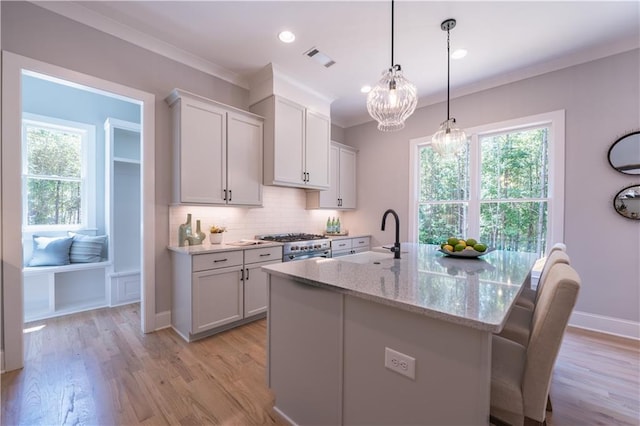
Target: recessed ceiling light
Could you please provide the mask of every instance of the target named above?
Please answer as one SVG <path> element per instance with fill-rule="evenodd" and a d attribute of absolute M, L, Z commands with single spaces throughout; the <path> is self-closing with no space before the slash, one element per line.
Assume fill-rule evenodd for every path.
<path fill-rule="evenodd" d="M 285 43 L 292 43 L 295 39 L 295 35 L 290 31 L 286 30 L 281 32 L 278 35 L 279 40 Z"/>
<path fill-rule="evenodd" d="M 362 86 L 360 90 L 363 93 L 369 93 L 371 90 L 372 89 L 371 86 L 367 85 L 363 86 Z"/>
<path fill-rule="evenodd" d="M 464 49 L 460 48 L 462 49 L 457 49 L 451 54 L 451 58 L 454 59 L 459 59 L 464 58 L 467 54 L 468 53 L 466 49 Z"/>

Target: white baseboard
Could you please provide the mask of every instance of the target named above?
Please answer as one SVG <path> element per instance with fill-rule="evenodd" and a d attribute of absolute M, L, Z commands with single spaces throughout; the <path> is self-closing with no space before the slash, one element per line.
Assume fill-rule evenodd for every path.
<path fill-rule="evenodd" d="M 640 323 L 632 321 L 583 312 L 574 311 L 570 319 L 569 324 L 571 326 L 629 338 L 640 340 Z"/>
<path fill-rule="evenodd" d="M 165 312 L 156 313 L 155 326 L 155 331 L 170 327 L 171 325 L 171 311 L 163 311 Z"/>
<path fill-rule="evenodd" d="M 274 406 L 273 408 L 276 413 L 280 416 L 292 426 L 298 426 L 298 424 L 296 423 L 279 409 L 277 406 Z"/>

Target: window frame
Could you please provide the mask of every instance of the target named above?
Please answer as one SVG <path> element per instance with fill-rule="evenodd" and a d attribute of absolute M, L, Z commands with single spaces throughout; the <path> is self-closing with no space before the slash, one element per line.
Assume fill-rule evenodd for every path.
<path fill-rule="evenodd" d="M 22 160 L 21 168 L 22 214 L 22 231 L 27 233 L 40 232 L 71 231 L 85 229 L 96 229 L 96 181 L 95 164 L 89 164 L 95 162 L 96 140 L 96 130 L 95 125 L 36 114 L 24 112 L 22 116 L 21 128 Z M 75 225 L 67 224 L 45 225 L 28 225 L 26 221 L 29 201 L 27 195 L 27 158 L 28 152 L 27 148 L 26 131 L 26 126 L 39 127 L 48 129 L 68 131 L 80 134 L 81 142 L 81 223 Z"/>
<path fill-rule="evenodd" d="M 548 153 L 549 169 L 547 201 L 547 210 L 548 220 L 545 252 L 555 243 L 564 241 L 564 207 L 565 135 L 565 110 L 557 110 L 550 112 L 482 125 L 465 130 L 470 141 L 469 149 L 470 161 L 469 171 L 470 189 L 467 214 L 472 218 L 479 218 L 481 200 L 480 185 L 480 154 L 479 139 L 483 136 L 505 133 L 545 126 L 549 127 L 549 148 Z M 409 139 L 410 154 L 409 159 L 409 238 L 409 242 L 417 242 L 419 233 L 418 212 L 420 201 L 419 192 L 420 188 L 419 179 L 419 152 L 420 148 L 431 144 L 432 135 Z M 479 235 L 479 219 L 471 221 L 468 225 L 469 235 Z M 528 201 L 528 197 L 521 200 Z"/>

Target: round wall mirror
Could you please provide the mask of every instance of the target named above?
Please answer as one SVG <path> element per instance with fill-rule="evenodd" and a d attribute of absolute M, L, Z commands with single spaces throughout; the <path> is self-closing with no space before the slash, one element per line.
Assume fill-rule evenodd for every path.
<path fill-rule="evenodd" d="M 608 153 L 608 159 L 612 167 L 621 173 L 637 175 L 640 174 L 640 131 L 636 131 L 623 136 L 614 142 Z"/>
<path fill-rule="evenodd" d="M 618 213 L 624 217 L 635 220 L 640 220 L 640 185 L 634 185 L 625 188 L 616 194 L 613 201 L 614 208 Z"/>

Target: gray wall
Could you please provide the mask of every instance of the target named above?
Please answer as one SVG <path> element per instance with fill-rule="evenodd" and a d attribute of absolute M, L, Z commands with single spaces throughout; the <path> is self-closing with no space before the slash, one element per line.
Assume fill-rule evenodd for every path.
<path fill-rule="evenodd" d="M 344 143 L 345 139 L 345 129 L 334 124 L 332 124 L 331 129 L 331 140 L 337 142 Z"/>
<path fill-rule="evenodd" d="M 172 60 L 135 46 L 122 40 L 51 12 L 27 2 L 1 2 L 2 34 L 2 49 L 25 56 L 149 92 L 156 96 L 155 112 L 156 154 L 155 168 L 156 174 L 156 312 L 162 312 L 170 309 L 170 259 L 166 247 L 168 243 L 169 211 L 171 180 L 170 144 L 171 140 L 169 107 L 163 100 L 173 88 L 178 87 L 233 106 L 246 109 L 248 105 L 248 91 Z"/>
<path fill-rule="evenodd" d="M 612 143 L 624 133 L 640 127 L 640 50 L 624 53 L 480 92 L 452 100 L 451 111 L 462 127 L 470 127 L 562 109 L 566 110 L 565 154 L 565 204 L 564 237 L 574 266 L 582 277 L 583 285 L 576 310 L 587 313 L 638 322 L 640 317 L 640 222 L 623 218 L 612 209 L 612 198 L 622 187 L 640 183 L 638 178 L 616 172 L 608 165 L 607 152 Z M 358 232 L 373 232 L 374 245 L 391 241 L 393 235 L 378 231 L 382 213 L 388 208 L 395 208 L 401 217 L 402 241 L 407 239 L 409 164 L 409 139 L 433 134 L 447 113 L 443 103 L 417 110 L 408 120 L 404 130 L 394 133 L 380 133 L 373 122 L 346 129 L 345 143 L 359 148 L 357 177 L 358 181 L 358 210 L 344 217 L 351 230 Z"/>

